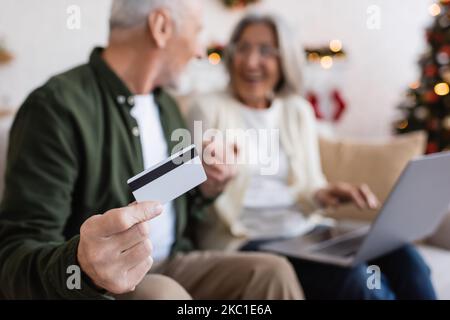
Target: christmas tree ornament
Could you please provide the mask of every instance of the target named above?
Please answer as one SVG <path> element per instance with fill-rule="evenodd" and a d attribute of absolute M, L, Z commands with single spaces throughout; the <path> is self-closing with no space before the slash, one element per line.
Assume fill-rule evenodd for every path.
<path fill-rule="evenodd" d="M 441 32 L 432 32 L 429 34 L 430 40 L 431 41 L 429 41 L 432 46 L 438 46 L 444 43 L 445 37 L 443 33 Z"/>
<path fill-rule="evenodd" d="M 442 65 L 447 65 L 450 61 L 449 55 L 445 52 L 441 51 L 436 55 L 436 59 L 439 64 Z"/>
<path fill-rule="evenodd" d="M 403 130 L 407 129 L 409 124 L 408 120 L 401 120 L 397 122 L 396 126 L 398 130 Z"/>
<path fill-rule="evenodd" d="M 446 116 L 442 122 L 442 126 L 445 130 L 450 131 L 450 116 Z"/>
<path fill-rule="evenodd" d="M 430 142 L 427 144 L 426 153 L 428 154 L 435 153 L 439 151 L 439 148 L 436 142 Z"/>
<path fill-rule="evenodd" d="M 443 45 L 440 49 L 439 51 L 441 52 L 445 52 L 449 57 L 450 55 L 450 45 L 446 44 L 447 45 Z"/>
<path fill-rule="evenodd" d="M 416 102 L 416 97 L 415 95 L 411 93 L 412 94 L 407 94 L 407 96 L 404 102 L 404 106 L 409 109 L 414 107 L 416 105 L 417 101 Z"/>
<path fill-rule="evenodd" d="M 426 120 L 429 114 L 429 112 L 426 107 L 422 106 L 418 106 L 414 111 L 414 114 L 415 118 L 421 121 L 422 121 Z"/>
<path fill-rule="evenodd" d="M 450 68 L 447 64 L 447 66 L 440 68 L 439 73 L 439 74 L 444 81 L 448 83 L 450 83 Z"/>
<path fill-rule="evenodd" d="M 420 81 L 417 81 L 410 83 L 409 88 L 413 90 L 415 90 L 419 88 L 421 84 Z"/>
<path fill-rule="evenodd" d="M 432 63 L 429 63 L 429 64 L 425 66 L 424 71 L 425 76 L 429 78 L 435 77 L 437 75 L 438 69 L 436 65 Z"/>
<path fill-rule="evenodd" d="M 428 135 L 427 153 L 432 153 L 444 150 L 450 146 L 450 30 L 450 0 L 439 0 L 429 6 L 428 10 L 431 15 L 435 17 L 434 22 L 425 31 L 426 39 L 428 45 L 425 51 L 420 57 L 419 64 L 422 70 L 421 74 L 421 78 L 417 80 L 417 83 L 409 86 L 407 98 L 398 106 L 405 118 L 393 122 L 393 125 L 396 132 L 400 134 L 420 130 L 427 131 Z"/>
<path fill-rule="evenodd" d="M 434 91 L 437 95 L 442 96 L 443 96 L 447 95 L 450 91 L 449 85 L 447 83 L 443 82 L 439 83 L 437 83 L 434 87 Z"/>
<path fill-rule="evenodd" d="M 448 109 L 450 112 L 450 95 L 449 95 L 445 97 L 444 98 L 442 102 L 444 107 Z"/>
<path fill-rule="evenodd" d="M 438 131 L 440 128 L 440 124 L 438 119 L 434 118 L 433 118 L 428 121 L 427 126 L 429 131 L 434 132 Z"/>
<path fill-rule="evenodd" d="M 448 16 L 449 15 L 444 15 L 439 18 L 439 23 L 440 27 L 445 28 L 449 27 L 450 25 L 450 20 Z"/>
<path fill-rule="evenodd" d="M 434 3 L 430 5 L 428 9 L 429 14 L 435 17 L 436 16 L 438 16 L 441 12 L 441 8 L 438 3 Z"/>
<path fill-rule="evenodd" d="M 430 91 L 426 91 L 423 95 L 423 99 L 426 103 L 433 104 L 439 101 L 439 96 L 432 90 L 428 90 Z"/>

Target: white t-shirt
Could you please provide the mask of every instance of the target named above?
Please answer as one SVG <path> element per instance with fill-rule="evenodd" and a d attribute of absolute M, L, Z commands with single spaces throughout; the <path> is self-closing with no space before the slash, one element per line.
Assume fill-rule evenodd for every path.
<path fill-rule="evenodd" d="M 282 237 L 291 237 L 299 235 L 310 229 L 310 224 L 297 207 L 296 198 L 288 183 L 288 178 L 290 173 L 288 157 L 279 142 L 278 154 L 273 150 L 267 149 L 267 144 L 263 141 L 269 141 L 258 136 L 258 140 L 250 139 L 249 144 L 245 146 L 250 154 L 259 154 L 259 163 L 249 163 L 251 177 L 243 202 L 243 210 L 240 216 L 240 223 L 247 229 L 250 239 L 258 239 Z M 262 110 L 241 106 L 241 113 L 246 129 L 264 130 L 269 134 L 267 130 L 279 128 L 282 105 L 275 100 L 270 108 Z M 262 175 L 261 168 L 275 162 L 278 168 L 273 175 Z"/>
<path fill-rule="evenodd" d="M 164 160 L 168 157 L 168 148 L 161 123 L 158 107 L 155 102 L 153 95 L 138 95 L 134 97 L 134 106 L 131 110 L 131 115 L 136 119 L 139 129 L 139 133 L 141 142 L 144 167 L 146 169 Z M 155 261 L 159 261 L 167 258 L 170 253 L 171 247 L 175 240 L 175 211 L 173 202 L 165 204 L 163 213 L 149 222 L 150 228 L 150 236 L 153 246 L 153 252 L 152 256 Z"/>

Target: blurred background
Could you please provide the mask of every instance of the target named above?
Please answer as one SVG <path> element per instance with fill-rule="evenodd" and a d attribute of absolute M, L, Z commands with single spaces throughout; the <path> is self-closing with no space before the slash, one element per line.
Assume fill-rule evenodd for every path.
<path fill-rule="evenodd" d="M 357 184 L 368 183 L 383 202 L 405 166 L 413 156 L 450 149 L 450 0 L 204 0 L 204 29 L 205 59 L 191 63 L 182 78 L 179 90 L 175 93 L 181 104 L 197 93 L 204 93 L 226 87 L 227 79 L 222 61 L 222 54 L 234 25 L 249 10 L 261 9 L 276 13 L 289 23 L 296 34 L 298 45 L 304 48 L 305 97 L 310 101 L 320 124 L 320 134 L 330 139 L 320 139 L 321 164 L 329 182 L 346 181 Z M 87 61 L 93 47 L 107 45 L 110 0 L 0 0 L 0 196 L 2 192 L 8 133 L 15 113 L 29 93 L 52 76 Z M 450 299 L 450 212 L 437 231 L 420 250 L 433 271 L 433 280 L 440 298 Z M 345 207 L 334 216 L 372 219 L 377 215 L 373 212 L 360 213 L 353 208 Z M 423 131 L 404 136 L 396 134 Z"/>
<path fill-rule="evenodd" d="M 392 132 L 392 124 L 398 117 L 398 105 L 403 101 L 409 85 L 417 80 L 421 72 L 417 61 L 426 48 L 425 30 L 433 20 L 436 10 L 431 7 L 435 1 L 423 0 L 318 0 L 310 1 L 286 0 L 262 0 L 251 3 L 241 0 L 205 0 L 205 42 L 213 51 L 226 44 L 232 27 L 246 11 L 261 7 L 277 13 L 287 20 L 298 34 L 298 42 L 313 53 L 305 69 L 306 77 L 306 91 L 310 100 L 321 114 L 325 124 L 324 132 L 344 137 L 360 137 L 375 138 L 389 136 Z M 57 0 L 2 0 L 0 6 L 0 46 L 4 62 L 0 62 L 0 110 L 16 110 L 30 91 L 44 82 L 52 75 L 87 61 L 92 46 L 105 45 L 107 38 L 107 26 L 110 0 Z M 196 62 L 189 66 L 181 86 L 180 95 L 211 90 L 225 86 L 226 80 L 222 67 L 214 54 L 209 61 Z M 333 39 L 332 46 L 336 52 L 324 53 L 323 49 L 328 47 Z M 78 15 L 80 22 L 79 26 L 71 20 Z"/>

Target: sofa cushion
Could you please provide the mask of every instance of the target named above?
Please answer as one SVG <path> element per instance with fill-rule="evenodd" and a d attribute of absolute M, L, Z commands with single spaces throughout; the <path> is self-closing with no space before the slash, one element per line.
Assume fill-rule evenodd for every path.
<path fill-rule="evenodd" d="M 393 137 L 385 141 L 364 142 L 347 140 L 343 140 L 335 141 L 323 138 L 320 139 L 320 147 L 322 166 L 325 175 L 329 182 L 337 182 L 341 181 L 348 182 L 355 184 L 367 183 L 382 202 L 384 201 L 409 160 L 418 155 L 423 154 L 426 142 L 426 134 L 423 132 L 415 132 L 407 134 Z M 368 220 L 372 220 L 376 215 L 378 211 L 370 210 L 361 210 L 352 205 L 346 205 L 328 213 L 334 218 L 344 218 Z"/>

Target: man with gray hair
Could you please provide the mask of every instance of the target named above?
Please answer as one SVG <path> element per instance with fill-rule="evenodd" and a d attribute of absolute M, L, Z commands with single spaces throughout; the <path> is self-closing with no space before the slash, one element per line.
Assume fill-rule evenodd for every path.
<path fill-rule="evenodd" d="M 292 268 L 285 259 L 266 254 L 218 253 L 194 251 L 194 242 L 190 230 L 195 221 L 204 217 L 202 209 L 218 196 L 235 173 L 233 167 L 221 163 L 204 166 L 209 180 L 197 188 L 163 206 L 155 202 L 135 203 L 126 182 L 131 177 L 166 158 L 177 142 L 170 139 L 172 131 L 186 126 L 174 100 L 161 87 L 175 85 L 179 75 L 189 60 L 203 53 L 197 39 L 201 26 L 201 3 L 196 0 L 114 0 L 112 6 L 110 38 L 107 48 L 95 48 L 88 63 L 51 78 L 46 84 L 32 92 L 19 110 L 11 131 L 3 199 L 0 205 L 0 298 L 56 298 L 229 299 L 296 299 L 302 296 Z"/>

